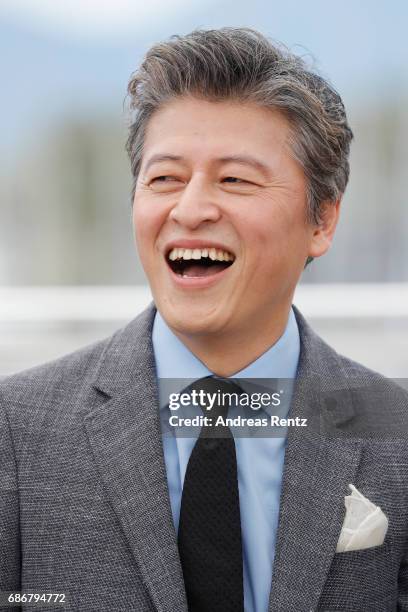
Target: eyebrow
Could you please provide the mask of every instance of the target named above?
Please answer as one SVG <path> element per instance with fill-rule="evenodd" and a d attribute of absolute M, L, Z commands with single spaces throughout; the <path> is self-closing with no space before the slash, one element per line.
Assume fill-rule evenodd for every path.
<path fill-rule="evenodd" d="M 233 162 L 242 165 L 247 165 L 251 166 L 255 168 L 267 176 L 270 174 L 271 170 L 267 165 L 256 158 L 252 156 L 248 155 L 232 155 L 219 158 L 215 161 L 223 163 Z"/>
<path fill-rule="evenodd" d="M 231 155 L 221 157 L 214 160 L 217 163 L 224 163 L 233 162 L 242 165 L 251 166 L 263 173 L 264 175 L 269 176 L 272 170 L 265 164 L 253 156 L 247 155 Z M 163 153 L 159 153 L 152 156 L 146 163 L 145 173 L 153 164 L 166 161 L 185 161 L 185 159 L 181 156 Z"/>

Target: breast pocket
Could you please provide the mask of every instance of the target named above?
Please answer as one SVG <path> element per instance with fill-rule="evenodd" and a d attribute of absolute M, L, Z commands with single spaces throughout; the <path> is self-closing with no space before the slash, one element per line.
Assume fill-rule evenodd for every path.
<path fill-rule="evenodd" d="M 390 542 L 387 538 L 381 546 L 361 550 L 337 553 L 334 556 L 320 600 L 318 609 L 325 612 L 353 610 L 353 612 L 392 612 L 396 609 L 397 591 L 398 568 L 392 553 Z"/>

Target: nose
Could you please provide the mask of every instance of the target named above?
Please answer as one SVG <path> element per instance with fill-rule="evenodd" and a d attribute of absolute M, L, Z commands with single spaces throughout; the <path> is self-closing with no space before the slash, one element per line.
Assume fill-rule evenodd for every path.
<path fill-rule="evenodd" d="M 221 212 L 218 206 L 215 202 L 215 197 L 210 186 L 206 180 L 197 176 L 190 179 L 186 186 L 178 196 L 177 201 L 172 208 L 169 214 L 169 218 L 174 221 L 190 230 L 197 229 L 204 221 L 215 222 L 221 217 Z"/>

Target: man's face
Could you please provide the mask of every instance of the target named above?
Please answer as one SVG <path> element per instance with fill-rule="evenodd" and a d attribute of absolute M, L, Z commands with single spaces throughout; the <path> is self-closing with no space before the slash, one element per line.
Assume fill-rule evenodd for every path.
<path fill-rule="evenodd" d="M 234 102 L 211 102 L 188 97 L 173 100 L 154 114 L 147 127 L 141 166 L 136 188 L 133 213 L 136 240 L 142 264 L 147 275 L 155 302 L 164 319 L 174 331 L 188 335 L 204 335 L 244 332 L 260 327 L 280 309 L 289 309 L 294 289 L 310 251 L 313 229 L 306 221 L 306 180 L 302 169 L 290 154 L 288 122 L 279 112 Z"/>

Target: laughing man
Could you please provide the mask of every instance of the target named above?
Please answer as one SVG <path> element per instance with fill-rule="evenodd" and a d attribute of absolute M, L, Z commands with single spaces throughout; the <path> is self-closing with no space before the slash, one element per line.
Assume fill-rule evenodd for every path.
<path fill-rule="evenodd" d="M 342 426 L 372 406 L 349 391 L 355 377 L 368 388 L 386 382 L 377 374 L 336 353 L 315 334 L 291 301 L 305 264 L 324 255 L 331 246 L 349 173 L 348 157 L 352 135 L 339 94 L 298 57 L 277 46 L 254 30 L 226 28 L 212 31 L 198 31 L 152 46 L 128 87 L 133 117 L 127 146 L 133 175 L 133 222 L 138 250 L 155 302 L 114 336 L 53 362 L 7 378 L 0 388 L 0 591 L 65 594 L 65 610 L 161 612 L 279 612 L 322 610 L 377 611 L 408 610 L 407 506 L 408 450 L 403 439 L 288 434 L 279 438 L 226 438 L 208 442 L 201 438 L 162 438 L 159 402 L 162 380 L 177 379 L 233 384 L 242 379 L 292 379 L 296 381 L 288 416 Z M 390 382 L 386 421 L 406 413 L 406 400 Z M 345 497 L 365 512 L 360 524 L 346 524 Z M 315 379 L 334 400 L 325 404 L 316 400 Z M 363 528 L 372 520 L 379 520 L 370 534 Z"/>

